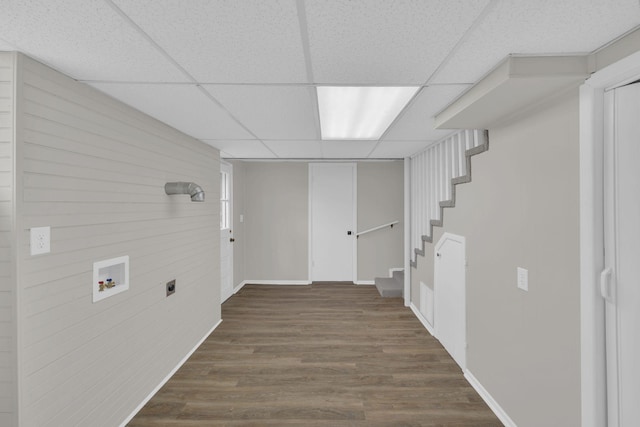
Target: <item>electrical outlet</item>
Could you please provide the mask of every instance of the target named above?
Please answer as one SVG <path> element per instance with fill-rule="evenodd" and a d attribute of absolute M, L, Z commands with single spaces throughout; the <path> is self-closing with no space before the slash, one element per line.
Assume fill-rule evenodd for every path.
<path fill-rule="evenodd" d="M 528 270 L 520 267 L 517 267 L 517 287 L 525 291 L 528 291 Z"/>
<path fill-rule="evenodd" d="M 50 227 L 34 227 L 30 229 L 30 251 L 31 255 L 45 254 L 50 252 Z"/>
<path fill-rule="evenodd" d="M 176 281 L 175 279 L 166 283 L 166 296 L 169 296 L 175 293 Z"/>

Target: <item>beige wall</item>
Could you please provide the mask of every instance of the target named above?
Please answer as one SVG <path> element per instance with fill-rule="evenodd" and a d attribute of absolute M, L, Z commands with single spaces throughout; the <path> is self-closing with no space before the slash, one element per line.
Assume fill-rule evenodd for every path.
<path fill-rule="evenodd" d="M 308 270 L 308 162 L 276 162 L 232 161 L 234 168 L 234 214 L 236 241 L 234 251 L 234 282 L 237 286 L 244 280 L 268 281 L 279 280 L 307 281 L 309 277 Z M 402 267 L 403 211 L 403 161 L 384 161 L 380 162 L 358 162 L 357 184 L 358 201 L 358 229 L 362 230 L 395 220 L 402 221 L 396 226 L 362 236 L 358 242 L 358 281 L 371 281 L 377 276 L 387 276 L 390 268 Z M 241 212 L 244 216 L 244 224 L 238 223 Z"/>
<path fill-rule="evenodd" d="M 220 319 L 219 252 L 219 152 L 94 90 L 21 55 L 23 84 L 18 85 L 20 111 L 17 166 L 18 182 L 18 269 L 20 361 L 19 375 L 22 426 L 119 425 Z M 92 262 L 123 255 L 130 256 L 130 290 L 92 304 Z M 206 203 L 192 203 L 187 196 L 166 196 L 163 187 L 167 181 L 195 181 L 206 191 Z M 29 256 L 29 228 L 37 226 L 51 226 L 51 254 Z M 165 296 L 165 281 L 177 279 L 176 293 L 170 297 Z"/>
<path fill-rule="evenodd" d="M 16 296 L 15 291 L 16 282 L 15 271 L 16 266 L 13 254 L 15 248 L 14 209 L 14 180 L 13 176 L 14 160 L 14 65 L 15 55 L 10 53 L 0 53 L 0 425 L 8 426 L 17 424 L 16 376 L 16 344 L 15 300 Z"/>
<path fill-rule="evenodd" d="M 303 281 L 308 279 L 308 169 L 306 163 L 296 162 L 245 162 L 244 222 L 245 242 L 245 270 L 246 280 L 288 280 Z"/>
<path fill-rule="evenodd" d="M 362 235 L 358 239 L 358 280 L 371 281 L 380 276 L 389 276 L 389 268 L 403 268 L 404 250 L 403 246 L 404 234 L 404 161 L 385 161 L 383 162 L 359 162 L 357 168 L 358 230 L 362 231 L 397 220 L 401 221 L 392 228 L 386 228 Z"/>
<path fill-rule="evenodd" d="M 580 426 L 579 229 L 578 98 L 576 90 L 572 95 L 505 125 L 491 129 L 489 151 L 474 157 L 472 183 L 457 186 L 457 207 L 444 210 L 444 228 L 434 228 L 434 243 L 446 232 L 465 236 L 467 252 L 467 367 L 519 427 L 556 426 Z M 418 257 L 418 268 L 412 276 L 412 304 L 419 306 L 419 281 L 433 285 L 433 245 L 427 243 L 425 257 Z M 516 288 L 516 267 L 529 269 L 529 291 L 525 292 Z"/>

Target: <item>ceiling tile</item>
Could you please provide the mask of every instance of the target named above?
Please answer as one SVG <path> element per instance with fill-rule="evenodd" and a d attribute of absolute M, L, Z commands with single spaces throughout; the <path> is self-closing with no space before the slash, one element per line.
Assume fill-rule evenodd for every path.
<path fill-rule="evenodd" d="M 264 141 L 267 146 L 281 158 L 322 158 L 322 141 Z"/>
<path fill-rule="evenodd" d="M 251 134 L 235 122 L 228 113 L 211 100 L 199 89 L 193 85 L 163 84 L 125 84 L 95 83 L 92 86 L 133 107 L 187 134 L 199 139 L 221 139 L 225 138 L 246 139 L 252 138 Z"/>
<path fill-rule="evenodd" d="M 22 52 L 72 77 L 82 80 L 150 81 L 165 81 L 178 82 L 185 81 L 185 75 L 172 64 L 139 33 L 103 0 L 67 0 L 55 2 L 44 0 L 23 0 L 19 1 L 2 2 L 2 13 L 0 13 L 0 28 L 2 38 Z"/>
<path fill-rule="evenodd" d="M 322 141 L 322 150 L 324 158 L 366 158 L 378 141 L 347 140 L 343 141 L 335 141 Z"/>
<path fill-rule="evenodd" d="M 370 158 L 400 158 L 409 157 L 421 151 L 436 141 L 381 141 L 370 156 Z"/>
<path fill-rule="evenodd" d="M 307 82 L 305 63 L 295 0 L 249 0 L 237 1 L 181 0 L 114 0 L 116 4 L 148 34 L 173 58 L 200 82 L 219 83 L 242 83 Z"/>
<path fill-rule="evenodd" d="M 548 54 L 589 53 L 618 37 L 640 24 L 640 3 L 636 0 L 581 0 L 545 1 L 515 0 L 499 2 L 484 18 L 446 64 L 434 77 L 432 83 L 473 83 L 480 79 L 509 54 Z"/>
<path fill-rule="evenodd" d="M 233 158 L 276 158 L 275 154 L 268 149 L 261 141 L 255 140 L 204 140 L 202 141 L 214 147 L 219 149 L 222 153 L 226 153 Z"/>
<path fill-rule="evenodd" d="M 202 85 L 205 89 L 260 139 L 319 139 L 319 133 L 316 127 L 316 118 L 317 114 L 313 105 L 315 94 L 314 88 L 303 86 L 268 86 L 246 85 Z"/>
<path fill-rule="evenodd" d="M 12 51 L 16 50 L 13 46 L 3 40 L 0 39 L 0 51 Z"/>
<path fill-rule="evenodd" d="M 410 141 L 425 140 L 436 140 L 445 136 L 451 132 L 447 130 L 439 130 L 434 128 L 434 116 L 470 87 L 470 85 L 442 85 L 438 86 L 430 86 L 422 89 L 412 103 L 402 114 L 387 132 L 384 137 L 384 140 L 406 140 Z"/>
<path fill-rule="evenodd" d="M 315 81 L 319 83 L 370 84 L 421 84 L 426 81 L 488 3 L 487 0 L 470 1 L 466 0 L 393 1 L 383 0 L 343 0 L 328 2 L 324 0 L 306 0 L 306 5 L 310 50 Z"/>

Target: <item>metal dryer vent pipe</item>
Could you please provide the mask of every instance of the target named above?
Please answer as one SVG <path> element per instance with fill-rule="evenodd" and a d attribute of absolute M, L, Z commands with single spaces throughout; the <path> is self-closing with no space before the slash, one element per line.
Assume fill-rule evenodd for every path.
<path fill-rule="evenodd" d="M 189 194 L 191 198 L 191 201 L 198 202 L 203 202 L 205 198 L 205 194 L 203 189 L 195 183 L 191 182 L 170 182 L 165 184 L 165 192 L 167 195 L 182 194 Z"/>

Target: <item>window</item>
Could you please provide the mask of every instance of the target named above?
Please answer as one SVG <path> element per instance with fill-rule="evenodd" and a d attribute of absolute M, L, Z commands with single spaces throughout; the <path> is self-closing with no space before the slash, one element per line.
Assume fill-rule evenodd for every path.
<path fill-rule="evenodd" d="M 230 229 L 230 174 L 227 172 L 221 172 L 221 176 L 220 183 L 221 181 L 220 202 L 220 230 Z"/>

